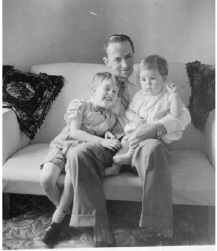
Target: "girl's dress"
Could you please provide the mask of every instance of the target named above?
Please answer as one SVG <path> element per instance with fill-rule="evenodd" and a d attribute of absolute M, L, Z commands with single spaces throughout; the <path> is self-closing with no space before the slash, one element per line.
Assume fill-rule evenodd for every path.
<path fill-rule="evenodd" d="M 170 113 L 170 107 L 171 97 L 166 87 L 163 88 L 163 89 L 158 95 L 154 96 L 149 95 L 146 91 L 142 89 L 142 90 L 138 91 L 135 95 L 129 106 L 129 109 L 135 113 L 147 123 L 147 124 L 152 123 L 156 123 L 161 119 L 165 117 L 166 115 Z M 166 143 L 171 143 L 172 140 L 176 140 L 180 138 L 182 134 L 182 131 L 177 131 L 175 132 L 170 134 L 170 136 L 165 139 L 162 136 L 162 140 Z M 137 128 L 136 124 L 132 121 L 131 121 L 125 125 L 125 133 L 129 133 L 133 131 Z M 183 105 L 183 110 L 184 108 L 184 103 Z"/>

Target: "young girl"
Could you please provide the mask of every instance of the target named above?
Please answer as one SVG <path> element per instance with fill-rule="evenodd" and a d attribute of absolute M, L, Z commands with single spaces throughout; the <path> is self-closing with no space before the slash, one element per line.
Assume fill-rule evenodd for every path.
<path fill-rule="evenodd" d="M 67 168 L 67 154 L 69 147 L 75 147 L 80 143 L 89 141 L 96 142 L 113 151 L 117 150 L 120 146 L 120 142 L 112 136 L 115 132 L 111 133 L 110 130 L 115 130 L 118 121 L 116 115 L 109 110 L 110 108 L 117 100 L 120 88 L 120 83 L 118 78 L 110 73 L 97 73 L 93 79 L 91 89 L 92 93 L 92 97 L 90 101 L 81 100 L 82 105 L 76 110 L 71 111 L 71 107 L 75 101 L 71 102 L 64 117 L 66 121 L 66 125 L 62 131 L 50 144 L 50 150 L 43 163 L 41 173 L 41 184 L 47 195 L 57 208 L 52 217 L 52 222 L 43 239 L 46 244 L 51 245 L 58 236 L 60 228 L 60 224 L 63 220 L 67 212 L 70 214 L 70 208 L 73 198 L 73 189 L 69 173 L 69 168 Z M 57 180 L 60 173 L 64 171 L 64 168 L 66 173 L 63 192 L 62 193 L 57 185 Z"/>
<path fill-rule="evenodd" d="M 177 92 L 176 86 L 172 83 L 166 84 L 166 81 L 168 73 L 168 68 L 167 61 L 163 58 L 157 55 L 150 55 L 141 61 L 139 68 L 140 74 L 140 81 L 142 89 L 136 93 L 128 108 L 126 112 L 126 116 L 129 121 L 130 122 L 126 124 L 125 129 L 126 136 L 122 139 L 121 143 L 121 147 L 117 154 L 113 158 L 114 164 L 110 167 L 105 169 L 105 175 L 118 175 L 121 165 L 131 164 L 132 157 L 135 150 L 136 142 L 134 142 L 134 147 L 129 147 L 128 141 L 127 139 L 131 133 L 138 127 L 142 124 L 156 123 L 156 126 L 162 126 L 157 122 L 169 113 L 175 117 L 178 117 L 182 115 L 184 106 Z M 169 141 L 164 143 L 170 143 Z"/>

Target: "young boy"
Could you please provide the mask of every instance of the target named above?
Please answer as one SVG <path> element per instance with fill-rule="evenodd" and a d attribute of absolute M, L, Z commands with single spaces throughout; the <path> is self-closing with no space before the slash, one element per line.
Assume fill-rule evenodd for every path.
<path fill-rule="evenodd" d="M 70 106 L 73 106 L 75 101 L 71 102 L 64 117 L 67 124 L 62 131 L 51 143 L 49 152 L 44 161 L 41 173 L 41 184 L 47 194 L 48 198 L 53 202 L 56 207 L 56 209 L 53 215 L 51 224 L 47 230 L 43 240 L 45 243 L 51 247 L 56 243 L 61 229 L 61 223 L 68 212 L 70 215 L 70 209 L 73 199 L 73 188 L 70 173 L 69 162 L 67 162 L 67 153 L 69 148 L 75 147 L 85 142 L 95 142 L 110 150 L 115 151 L 120 147 L 120 142 L 114 138 L 110 138 L 111 135 L 110 130 L 114 130 L 118 122 L 116 115 L 110 111 L 110 107 L 115 103 L 118 97 L 120 88 L 119 78 L 108 72 L 96 74 L 92 82 L 91 90 L 92 92 L 92 97 L 90 101 L 80 100 L 81 104 L 79 108 L 71 110 Z M 57 179 L 60 173 L 64 171 L 66 172 L 64 184 L 64 188 L 62 194 L 57 185 Z"/>

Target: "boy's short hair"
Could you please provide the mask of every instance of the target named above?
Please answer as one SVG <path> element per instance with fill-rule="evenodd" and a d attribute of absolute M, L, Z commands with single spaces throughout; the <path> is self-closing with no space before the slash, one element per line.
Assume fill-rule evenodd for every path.
<path fill-rule="evenodd" d="M 112 79 L 113 81 L 118 87 L 120 89 L 122 81 L 120 78 L 115 75 L 110 73 L 111 72 L 103 72 L 101 73 L 97 73 L 93 78 L 91 85 L 91 90 L 93 90 L 93 89 L 98 87 L 103 81 L 107 80 Z"/>
<path fill-rule="evenodd" d="M 128 41 L 130 44 L 133 52 L 134 54 L 134 46 L 132 41 L 130 37 L 126 35 L 122 34 L 115 34 L 110 36 L 105 40 L 104 47 L 104 49 L 107 57 L 107 49 L 109 44 L 112 43 L 119 42 L 123 42 Z"/>
<path fill-rule="evenodd" d="M 158 55 L 151 55 L 142 60 L 139 67 L 139 71 L 141 71 L 145 69 L 148 70 L 158 70 L 161 75 L 163 76 L 167 76 L 168 74 L 168 65 L 167 60 L 162 57 Z"/>

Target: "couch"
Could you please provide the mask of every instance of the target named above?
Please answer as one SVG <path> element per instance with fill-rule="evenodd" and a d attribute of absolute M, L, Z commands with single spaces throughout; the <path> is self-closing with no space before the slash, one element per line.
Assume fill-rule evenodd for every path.
<path fill-rule="evenodd" d="M 60 131 L 63 127 L 65 123 L 63 117 L 70 100 L 77 98 L 84 98 L 88 99 L 90 96 L 90 91 L 88 87 L 95 73 L 109 70 L 106 66 L 99 64 L 75 63 L 57 63 L 53 64 L 48 64 L 32 66 L 31 73 L 39 73 L 41 72 L 53 75 L 62 75 L 65 79 L 64 87 L 52 105 L 46 118 L 43 124 L 37 133 L 33 141 L 25 137 L 24 133 L 20 130 L 16 115 L 12 109 L 3 109 L 3 170 L 2 174 L 3 184 L 3 192 L 5 196 L 4 205 L 9 211 L 9 203 L 8 195 L 13 193 L 20 194 L 44 195 L 44 192 L 40 186 L 39 181 L 39 166 L 48 151 L 49 143 Z M 186 129 L 181 140 L 169 144 L 172 182 L 172 198 L 173 204 L 180 205 L 186 205 L 207 206 L 209 214 L 209 228 L 212 233 L 214 228 L 215 184 L 215 172 L 214 168 L 215 158 L 215 111 L 213 110 L 209 115 L 205 127 L 203 131 L 196 129 L 193 124 L 189 124 Z M 119 176 L 111 177 L 106 177 L 104 181 L 104 189 L 107 200 L 134 201 L 140 202 L 142 195 L 142 185 L 138 176 L 132 173 L 123 172 Z M 177 84 L 179 93 L 185 105 L 188 106 L 191 93 L 188 77 L 186 71 L 185 64 L 181 63 L 169 62 L 169 80 Z M 61 175 L 58 181 L 58 185 L 63 186 L 64 175 Z"/>

